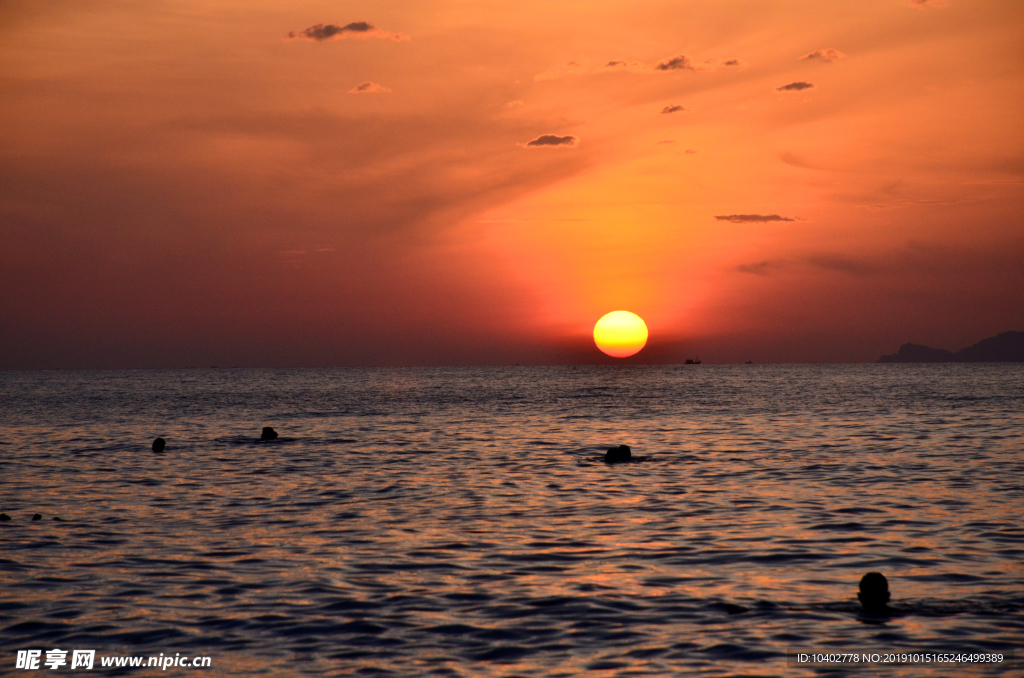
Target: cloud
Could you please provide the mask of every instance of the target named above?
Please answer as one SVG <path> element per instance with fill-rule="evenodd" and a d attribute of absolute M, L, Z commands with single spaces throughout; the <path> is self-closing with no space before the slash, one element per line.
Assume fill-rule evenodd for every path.
<path fill-rule="evenodd" d="M 740 67 L 748 65 L 745 61 L 738 59 L 728 59 L 730 60 L 723 61 L 722 65 L 726 67 Z"/>
<path fill-rule="evenodd" d="M 670 105 L 672 106 L 667 106 L 660 112 L 663 114 L 670 114 L 676 112 L 680 112 L 688 110 L 680 105 Z"/>
<path fill-rule="evenodd" d="M 1024 157 L 1007 157 L 1002 159 L 993 161 L 985 165 L 986 169 L 993 169 L 998 172 L 1019 175 L 1024 174 Z"/>
<path fill-rule="evenodd" d="M 807 82 L 794 82 L 789 84 L 775 88 L 778 92 L 787 91 L 800 91 L 806 89 L 812 88 L 815 86 L 811 83 Z"/>
<path fill-rule="evenodd" d="M 735 214 L 733 215 L 716 215 L 715 219 L 719 221 L 726 221 L 732 223 L 756 223 L 779 222 L 792 222 L 796 219 L 784 217 L 776 214 L 769 215 L 747 214 Z"/>
<path fill-rule="evenodd" d="M 686 149 L 685 152 L 687 154 L 695 154 L 698 152 L 694 149 Z"/>
<path fill-rule="evenodd" d="M 520 107 L 524 105 L 524 102 L 521 100 L 514 100 L 506 103 L 504 108 L 512 109 Z"/>
<path fill-rule="evenodd" d="M 858 261 L 842 255 L 830 254 L 811 255 L 805 259 L 806 263 L 814 267 L 833 272 L 839 272 L 857 276 L 871 275 L 880 271 L 878 266 L 868 262 Z"/>
<path fill-rule="evenodd" d="M 797 167 L 811 169 L 824 169 L 816 165 L 811 164 L 803 158 L 789 152 L 785 152 L 780 155 L 781 162 Z"/>
<path fill-rule="evenodd" d="M 574 136 L 559 136 L 548 134 L 538 137 L 526 143 L 524 147 L 545 147 L 568 146 L 573 146 L 578 143 L 578 139 Z"/>
<path fill-rule="evenodd" d="M 578 63 L 574 61 L 570 61 L 563 67 L 541 73 L 533 77 L 535 81 L 543 81 L 556 80 L 571 76 L 582 75 L 590 72 L 594 72 L 594 68 L 585 69 Z"/>
<path fill-rule="evenodd" d="M 399 41 L 409 39 L 409 37 L 401 34 L 384 31 L 364 21 L 350 23 L 344 26 L 340 26 L 332 24 L 317 24 L 299 32 L 293 31 L 288 33 L 288 38 L 320 42 L 326 40 L 337 40 L 351 37 L 364 38 L 390 39 Z"/>
<path fill-rule="evenodd" d="M 691 60 L 684 55 L 679 55 L 666 61 L 660 63 L 654 68 L 661 71 L 684 69 L 695 70 Z"/>
<path fill-rule="evenodd" d="M 919 9 L 925 9 L 935 7 L 941 7 L 948 6 L 948 3 L 944 0 L 910 0 L 909 5 L 912 7 Z"/>
<path fill-rule="evenodd" d="M 650 67 L 645 67 L 638 63 L 634 62 L 629 62 L 621 60 L 613 60 L 608 62 L 597 71 L 599 72 L 638 72 L 644 70 Z"/>
<path fill-rule="evenodd" d="M 836 167 L 818 162 L 812 162 L 801 156 L 788 152 L 783 152 L 779 157 L 782 162 L 792 166 L 807 169 L 830 171 L 837 171 Z"/>
<path fill-rule="evenodd" d="M 867 261 L 859 260 L 843 255 L 827 253 L 821 253 L 795 259 L 789 259 L 767 260 L 740 265 L 735 268 L 739 272 L 762 276 L 768 276 L 785 271 L 795 271 L 806 267 L 838 273 L 861 277 L 879 273 L 882 269 L 878 264 Z"/>
<path fill-rule="evenodd" d="M 784 267 L 784 262 L 776 261 L 767 261 L 763 261 L 737 266 L 737 270 L 741 272 L 755 275 L 766 276 L 771 275 L 774 271 Z"/>
<path fill-rule="evenodd" d="M 377 83 L 367 81 L 358 85 L 346 93 L 350 94 L 379 93 L 390 93 L 392 90 Z"/>
<path fill-rule="evenodd" d="M 813 51 L 801 57 L 800 60 L 819 60 L 828 63 L 847 57 L 845 54 L 833 48 L 827 48 Z"/>
<path fill-rule="evenodd" d="M 710 62 L 695 63 L 688 57 L 680 55 L 651 67 L 650 63 L 644 63 L 617 59 L 596 64 L 571 61 L 566 64 L 538 74 L 534 76 L 534 81 L 548 81 L 574 77 L 628 73 L 648 73 L 659 70 L 664 71 L 682 69 L 705 72 L 715 70 L 715 65 Z"/>

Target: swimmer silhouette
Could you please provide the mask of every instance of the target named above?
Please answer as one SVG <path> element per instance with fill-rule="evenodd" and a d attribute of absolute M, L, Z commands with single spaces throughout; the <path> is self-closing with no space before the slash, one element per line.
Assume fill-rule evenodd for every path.
<path fill-rule="evenodd" d="M 609 448 L 606 453 L 604 460 L 605 462 L 610 464 L 631 461 L 631 451 L 629 446 L 625 445 L 620 445 L 617 447 Z"/>
<path fill-rule="evenodd" d="M 888 605 L 890 598 L 887 579 L 880 572 L 869 572 L 860 579 L 858 596 L 864 613 L 877 616 L 882 615 L 890 616 L 895 613 Z"/>
<path fill-rule="evenodd" d="M 158 453 L 163 451 L 166 445 L 166 441 L 161 437 L 157 437 L 152 444 L 152 450 Z"/>
<path fill-rule="evenodd" d="M 263 427 L 261 435 L 261 440 L 272 440 L 277 438 L 278 436 L 277 432 L 271 427 Z"/>

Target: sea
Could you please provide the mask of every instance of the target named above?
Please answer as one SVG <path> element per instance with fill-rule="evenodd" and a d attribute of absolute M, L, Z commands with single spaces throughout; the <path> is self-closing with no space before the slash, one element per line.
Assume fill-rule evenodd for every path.
<path fill-rule="evenodd" d="M 705 365 L 360 369 L 232 369 L 0 372 L 0 511 L 11 518 L 0 522 L 0 675 L 61 675 L 92 651 L 96 675 L 289 676 L 1024 676 L 1024 364 Z M 871 570 L 886 576 L 892 598 L 887 613 L 867 614 L 857 600 L 858 581 Z M 624 443 L 632 449 L 629 463 L 605 464 L 604 451 Z M 155 657 L 160 668 L 115 663 Z M 158 435 L 167 441 L 162 454 L 150 449 Z M 266 425 L 279 437 L 260 440 Z"/>

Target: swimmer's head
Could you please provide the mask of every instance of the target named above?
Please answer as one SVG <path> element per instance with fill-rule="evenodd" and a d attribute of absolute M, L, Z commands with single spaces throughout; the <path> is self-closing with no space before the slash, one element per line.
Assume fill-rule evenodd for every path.
<path fill-rule="evenodd" d="M 859 584 L 858 598 L 865 612 L 881 612 L 887 610 L 887 604 L 890 598 L 890 594 L 885 576 L 878 572 L 869 572 L 862 577 Z"/>

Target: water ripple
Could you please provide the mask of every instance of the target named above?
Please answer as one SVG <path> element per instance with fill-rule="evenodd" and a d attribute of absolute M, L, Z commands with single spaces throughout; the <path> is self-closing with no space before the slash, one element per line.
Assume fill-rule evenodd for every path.
<path fill-rule="evenodd" d="M 786 666 L 786 648 L 935 651 L 1010 651 L 1024 636 L 1024 532 L 1018 516 L 1024 501 L 1024 370 L 1016 364 L 602 368 L 0 373 L 0 509 L 13 519 L 0 524 L 0 631 L 5 639 L 2 672 L 11 669 L 14 649 L 93 648 L 100 654 L 209 654 L 219 675 L 547 676 L 552 675 L 818 675 Z M 885 571 L 893 591 L 892 618 L 865 619 L 854 596 L 859 576 L 869 570 Z M 606 465 L 602 452 L 623 442 L 632 446 L 637 463 Z M 892 675 L 946 675 L 934 666 L 892 670 Z M 169 441 L 161 456 L 148 449 L 156 434 Z M 257 440 L 265 424 L 280 431 L 277 441 Z"/>

